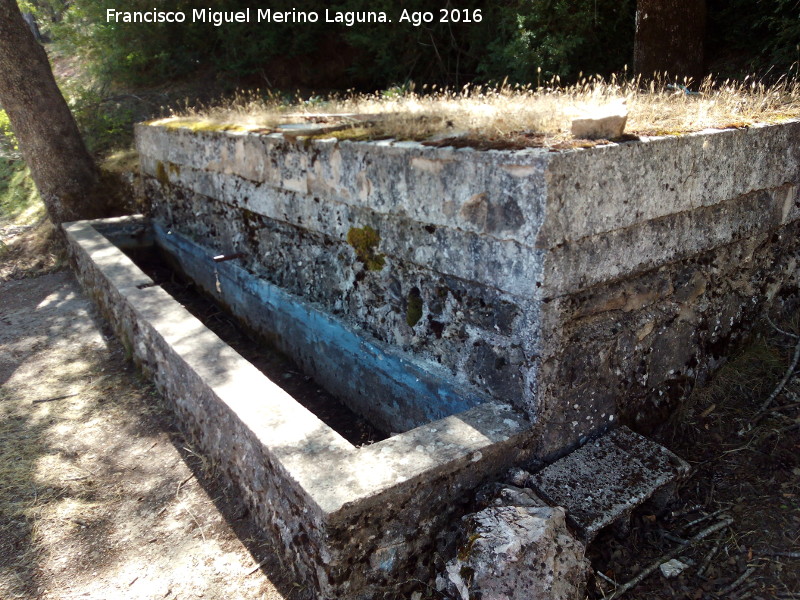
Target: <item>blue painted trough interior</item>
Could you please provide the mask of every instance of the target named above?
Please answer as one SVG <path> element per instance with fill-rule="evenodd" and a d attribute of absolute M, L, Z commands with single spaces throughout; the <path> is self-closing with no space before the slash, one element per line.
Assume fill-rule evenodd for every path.
<path fill-rule="evenodd" d="M 482 403 L 482 399 L 472 391 L 457 387 L 440 365 L 416 363 L 398 355 L 375 340 L 369 340 L 337 319 L 278 287 L 254 276 L 233 261 L 214 262 L 215 251 L 202 246 L 154 222 L 153 227 L 155 242 L 178 269 L 253 330 L 293 358 L 304 371 L 353 410 L 387 433 L 406 431 L 432 421 L 463 412 Z"/>

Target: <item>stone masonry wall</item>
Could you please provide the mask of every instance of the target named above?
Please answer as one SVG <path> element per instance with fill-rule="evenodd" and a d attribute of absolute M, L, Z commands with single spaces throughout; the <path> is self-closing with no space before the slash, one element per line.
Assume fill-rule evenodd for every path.
<path fill-rule="evenodd" d="M 350 142 L 219 131 L 196 132 L 162 123 L 137 128 L 138 145 L 154 220 L 218 252 L 245 252 L 242 264 L 249 272 L 309 301 L 421 364 L 447 370 L 455 383 L 483 397 L 513 404 L 542 426 L 543 436 L 531 441 L 541 456 L 557 453 L 617 419 L 642 423 L 659 418 L 719 361 L 729 340 L 741 336 L 764 307 L 797 287 L 800 156 L 800 123 L 712 132 L 555 153 L 540 149 L 510 152 L 427 147 L 411 142 Z"/>
<path fill-rule="evenodd" d="M 522 185 L 540 195 L 542 152 L 535 152 L 509 158 L 505 155 L 456 150 L 431 158 L 425 147 L 316 142 L 310 145 L 273 136 L 229 136 L 150 127 L 139 128 L 139 144 L 154 221 L 209 248 L 210 253 L 245 252 L 246 258 L 237 262 L 251 273 L 313 303 L 376 340 L 386 343 L 426 369 L 442 370 L 469 395 L 509 400 L 532 409 L 537 304 L 534 289 L 541 267 L 522 242 L 531 239 L 542 214 L 521 209 L 511 191 Z M 463 192 L 450 201 L 450 186 L 462 186 Z M 488 200 L 485 189 L 496 189 L 497 199 Z"/>

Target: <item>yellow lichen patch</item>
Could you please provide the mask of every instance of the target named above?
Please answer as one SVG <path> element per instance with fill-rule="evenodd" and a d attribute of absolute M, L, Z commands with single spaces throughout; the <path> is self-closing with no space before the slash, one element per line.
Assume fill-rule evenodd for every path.
<path fill-rule="evenodd" d="M 350 127 L 338 130 L 330 131 L 316 135 L 310 136 L 306 139 L 312 140 L 321 139 L 336 139 L 342 141 L 346 140 L 353 141 L 370 141 L 378 139 L 386 139 L 386 135 L 381 136 L 374 128 L 363 126 L 361 127 Z"/>
<path fill-rule="evenodd" d="M 466 544 L 459 550 L 458 555 L 458 559 L 462 561 L 466 561 L 469 557 L 471 553 L 474 544 L 483 537 L 479 534 L 474 532 L 469 538 Z"/>

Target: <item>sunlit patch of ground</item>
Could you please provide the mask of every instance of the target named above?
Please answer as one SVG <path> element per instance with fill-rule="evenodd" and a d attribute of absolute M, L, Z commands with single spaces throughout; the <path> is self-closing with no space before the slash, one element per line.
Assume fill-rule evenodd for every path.
<path fill-rule="evenodd" d="M 67 271 L 29 279 L 0 283 L 0 550 L 0 599 L 31 599 L 186 598 L 253 599 L 302 598 L 305 590 L 294 584 L 246 519 L 246 512 L 233 495 L 207 471 L 188 443 L 175 431 L 157 393 L 136 375 L 117 343 L 92 319 L 93 309 Z M 259 570 L 253 568 L 267 558 Z"/>

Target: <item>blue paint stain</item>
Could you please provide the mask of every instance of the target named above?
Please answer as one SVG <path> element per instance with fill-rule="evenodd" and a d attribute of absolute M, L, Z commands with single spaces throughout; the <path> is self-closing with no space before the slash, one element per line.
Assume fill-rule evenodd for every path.
<path fill-rule="evenodd" d="M 484 402 L 476 394 L 460 389 L 450 380 L 419 363 L 410 361 L 360 335 L 338 319 L 306 303 L 297 297 L 231 263 L 215 263 L 210 259 L 213 253 L 179 234 L 169 233 L 160 225 L 153 224 L 158 244 L 178 260 L 186 272 L 210 293 L 223 299 L 237 314 L 263 333 L 277 334 L 279 346 L 301 364 L 314 370 L 311 374 L 349 406 L 372 421 L 375 426 L 390 431 L 405 431 L 431 421 L 462 412 Z M 214 279 L 214 271 L 219 282 L 219 294 Z"/>

